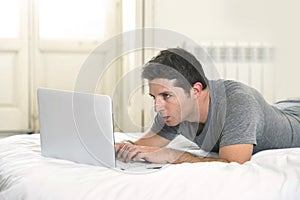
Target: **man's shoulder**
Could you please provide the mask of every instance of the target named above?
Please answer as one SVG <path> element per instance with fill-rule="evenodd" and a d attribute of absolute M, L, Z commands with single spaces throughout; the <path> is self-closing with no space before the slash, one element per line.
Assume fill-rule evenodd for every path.
<path fill-rule="evenodd" d="M 240 95 L 243 96 L 248 95 L 255 96 L 259 93 L 252 88 L 243 83 L 236 81 L 232 80 L 228 80 L 220 79 L 218 80 L 216 80 L 210 81 L 210 90 L 211 92 L 217 99 L 222 98 L 228 98 L 234 96 Z"/>
<path fill-rule="evenodd" d="M 242 93 L 252 92 L 253 87 L 252 89 L 250 86 L 249 86 L 241 82 L 236 81 L 232 80 L 225 80 L 224 82 L 224 86 L 226 90 L 228 93 L 231 92 L 244 92 Z"/>
<path fill-rule="evenodd" d="M 228 97 L 236 94 L 241 95 L 254 95 L 259 92 L 256 91 L 256 90 L 249 86 L 241 82 L 240 82 L 233 80 L 227 80 L 219 79 L 221 80 L 216 80 L 214 84 L 215 84 L 216 87 L 214 88 L 223 88 L 225 95 Z"/>
<path fill-rule="evenodd" d="M 223 87 L 226 89 L 231 89 L 248 88 L 252 88 L 247 85 L 241 82 L 234 80 L 220 79 L 216 79 L 218 80 L 210 80 L 209 84 L 210 86 L 210 87 L 214 88 L 218 88 L 222 86 Z"/>

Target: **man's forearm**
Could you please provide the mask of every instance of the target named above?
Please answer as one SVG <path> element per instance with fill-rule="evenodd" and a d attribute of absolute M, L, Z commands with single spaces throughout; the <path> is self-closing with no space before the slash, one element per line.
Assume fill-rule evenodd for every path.
<path fill-rule="evenodd" d="M 149 133 L 147 137 L 147 135 L 142 138 L 141 138 L 134 142 L 135 145 L 146 146 L 150 146 L 163 147 L 170 143 L 170 141 L 158 135 L 152 133 L 152 135 L 150 134 Z"/>
<path fill-rule="evenodd" d="M 173 154 L 173 158 L 170 163 L 174 164 L 178 164 L 188 162 L 188 163 L 205 162 L 211 162 L 215 161 L 222 162 L 229 162 L 225 159 L 219 158 L 213 158 L 199 157 L 190 153 L 186 152 L 182 152 L 177 150 L 172 150 Z"/>

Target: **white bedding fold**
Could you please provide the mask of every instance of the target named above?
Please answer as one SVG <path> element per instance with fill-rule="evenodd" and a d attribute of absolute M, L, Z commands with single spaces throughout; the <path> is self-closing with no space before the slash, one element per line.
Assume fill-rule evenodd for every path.
<path fill-rule="evenodd" d="M 0 140 L 0 199 L 23 199 L 27 200 L 56 199 L 127 199 L 233 199 L 263 199 L 299 199 L 300 191 L 300 148 L 283 149 L 263 151 L 254 155 L 250 161 L 242 165 L 235 163 L 222 163 L 218 162 L 170 165 L 153 173 L 132 174 L 102 167 L 79 164 L 68 161 L 42 157 L 40 153 L 39 134 L 33 135 L 22 135 L 14 136 Z M 130 137 L 124 134 L 117 136 L 118 140 Z"/>

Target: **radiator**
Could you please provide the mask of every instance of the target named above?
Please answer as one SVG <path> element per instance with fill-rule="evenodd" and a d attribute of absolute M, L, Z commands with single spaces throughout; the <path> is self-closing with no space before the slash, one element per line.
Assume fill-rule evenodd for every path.
<path fill-rule="evenodd" d="M 272 45 L 260 43 L 204 43 L 194 49 L 192 53 L 203 63 L 203 67 L 209 79 L 219 79 L 219 78 L 239 81 L 257 89 L 265 98 L 270 103 L 274 102 L 275 95 L 274 84 L 274 79 L 275 73 L 273 61 L 274 59 L 274 49 Z M 212 65 L 205 66 L 208 60 L 212 61 Z"/>

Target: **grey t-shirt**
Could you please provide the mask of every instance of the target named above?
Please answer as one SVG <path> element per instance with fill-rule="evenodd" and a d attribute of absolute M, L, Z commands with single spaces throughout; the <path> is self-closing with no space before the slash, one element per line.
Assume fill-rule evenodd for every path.
<path fill-rule="evenodd" d="M 253 153 L 267 149 L 271 149 L 293 147 L 300 147 L 300 101 L 284 101 L 271 105 L 266 102 L 259 92 L 252 88 L 236 81 L 226 80 L 215 80 L 209 82 L 210 94 L 210 101 L 208 117 L 203 128 L 199 132 L 198 123 L 189 122 L 185 121 L 176 126 L 167 126 L 158 114 L 155 118 L 151 130 L 161 136 L 170 140 L 174 139 L 179 133 L 194 142 L 202 149 L 206 151 L 218 151 L 220 147 L 237 144 L 255 144 Z"/>

